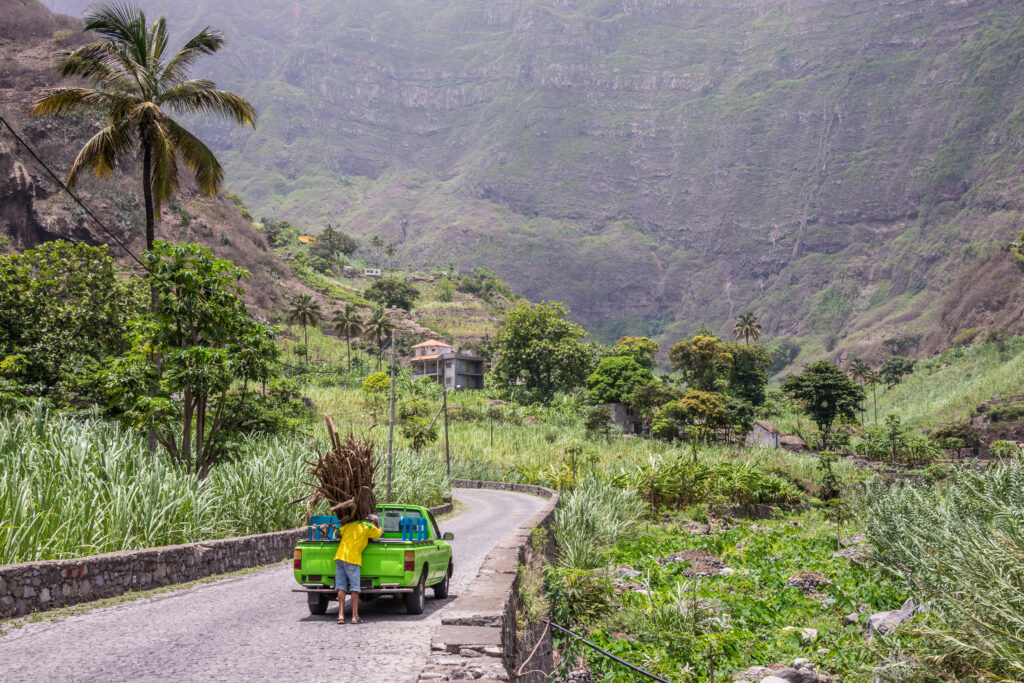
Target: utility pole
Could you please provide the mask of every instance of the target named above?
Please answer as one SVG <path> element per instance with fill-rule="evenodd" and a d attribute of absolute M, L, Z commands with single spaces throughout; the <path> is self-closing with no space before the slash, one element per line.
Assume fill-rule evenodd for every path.
<path fill-rule="evenodd" d="M 450 459 L 449 444 L 448 421 L 447 396 L 446 383 L 445 377 L 442 376 L 443 403 L 444 419 L 444 433 L 445 445 L 446 467 L 446 473 L 450 480 Z"/>
<path fill-rule="evenodd" d="M 387 485 L 387 503 L 392 503 L 392 481 L 393 459 L 393 439 L 395 416 L 395 395 L 396 373 L 396 355 L 395 332 L 392 328 L 391 337 L 391 363 L 390 386 L 390 412 L 388 436 L 388 462 Z"/>

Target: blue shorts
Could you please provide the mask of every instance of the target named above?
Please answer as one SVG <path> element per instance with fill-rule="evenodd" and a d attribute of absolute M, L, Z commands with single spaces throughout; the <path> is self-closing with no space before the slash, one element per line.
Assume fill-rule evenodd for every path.
<path fill-rule="evenodd" d="M 360 583 L 361 579 L 360 575 L 361 567 L 358 565 L 338 560 L 335 560 L 335 589 L 354 592 L 360 592 Z"/>

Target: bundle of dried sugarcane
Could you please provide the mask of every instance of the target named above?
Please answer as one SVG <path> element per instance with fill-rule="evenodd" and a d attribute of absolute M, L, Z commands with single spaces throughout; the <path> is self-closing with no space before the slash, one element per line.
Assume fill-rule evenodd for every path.
<path fill-rule="evenodd" d="M 292 503 L 297 503 L 308 499 L 306 511 L 307 519 L 320 501 L 327 501 L 331 511 L 336 514 L 341 524 L 363 519 L 374 512 L 376 508 L 373 454 L 374 444 L 370 437 L 360 438 L 351 433 L 342 441 L 331 418 L 325 415 L 331 449 L 325 453 L 316 448 L 316 459 L 308 461 L 313 481 L 305 482 L 315 490 Z"/>

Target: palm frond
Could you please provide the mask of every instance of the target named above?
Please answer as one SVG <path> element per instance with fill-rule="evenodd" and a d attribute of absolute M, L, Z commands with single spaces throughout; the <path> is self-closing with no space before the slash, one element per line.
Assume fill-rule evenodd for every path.
<path fill-rule="evenodd" d="M 154 66 L 159 63 L 166 48 L 168 40 L 165 16 L 160 16 L 153 24 L 148 33 L 148 64 Z"/>
<path fill-rule="evenodd" d="M 215 155 L 207 146 L 191 133 L 172 120 L 167 118 L 165 125 L 168 136 L 172 143 L 177 154 L 185 163 L 195 176 L 201 190 L 207 194 L 212 195 L 220 188 L 223 180 L 224 172 Z"/>
<path fill-rule="evenodd" d="M 90 168 L 95 176 L 102 178 L 109 176 L 112 172 L 117 158 L 130 152 L 136 145 L 135 127 L 126 120 L 106 126 L 88 141 L 79 153 L 74 161 L 68 177 L 68 186 L 74 186 L 81 171 L 86 168 Z"/>
<path fill-rule="evenodd" d="M 141 65 L 147 62 L 147 39 L 146 18 L 144 12 L 135 5 L 123 3 L 99 3 L 83 17 L 85 24 L 85 30 L 95 32 L 116 44 L 122 44 L 131 49 L 132 60 Z"/>
<path fill-rule="evenodd" d="M 33 116 L 47 116 L 81 112 L 97 108 L 107 109 L 109 105 L 114 103 L 115 98 L 112 94 L 88 88 L 68 87 L 70 88 L 54 88 L 43 93 L 31 106 L 29 112 Z"/>
<path fill-rule="evenodd" d="M 257 114 L 252 104 L 244 97 L 236 93 L 216 89 L 213 82 L 203 79 L 193 79 L 182 83 L 169 89 L 163 94 L 162 101 L 172 110 L 181 113 L 214 113 L 233 120 L 239 124 L 247 124 L 255 127 Z"/>
<path fill-rule="evenodd" d="M 164 69 L 160 78 L 160 85 L 165 88 L 184 82 L 188 76 L 188 68 L 201 56 L 214 54 L 224 45 L 223 33 L 218 30 L 206 27 L 190 39 L 171 59 Z"/>
<path fill-rule="evenodd" d="M 78 76 L 103 85 L 106 89 L 114 89 L 126 91 L 133 89 L 133 81 L 137 84 L 136 69 L 123 51 L 108 41 L 86 44 L 65 56 L 60 63 L 60 72 L 63 77 Z"/>

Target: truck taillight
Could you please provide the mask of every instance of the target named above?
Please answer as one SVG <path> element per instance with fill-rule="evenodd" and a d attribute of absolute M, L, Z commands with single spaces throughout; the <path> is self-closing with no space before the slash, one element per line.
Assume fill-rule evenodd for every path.
<path fill-rule="evenodd" d="M 301 549 L 295 549 L 294 552 L 293 569 L 297 571 L 301 570 L 301 559 L 302 553 Z"/>
<path fill-rule="evenodd" d="M 414 551 L 405 551 L 404 558 L 404 572 L 411 572 L 415 571 L 415 555 Z"/>

